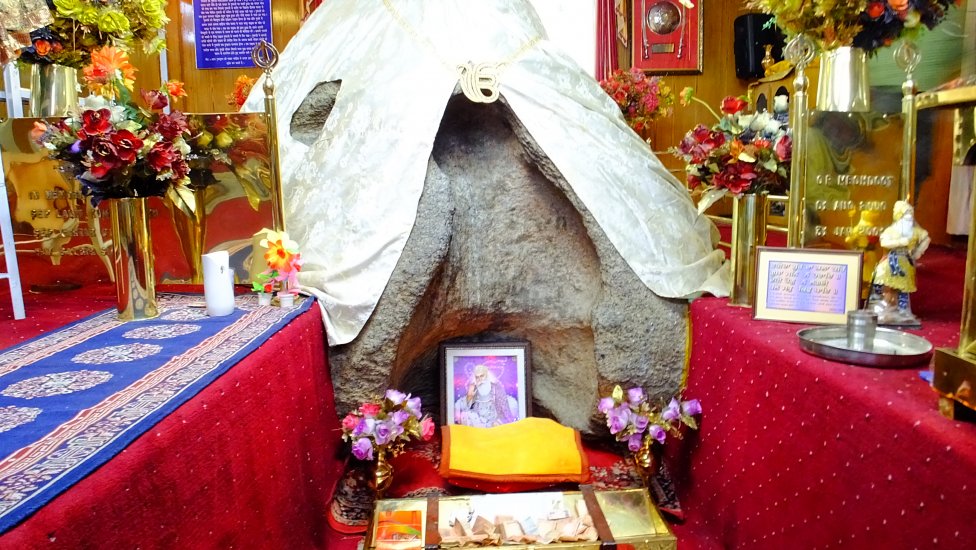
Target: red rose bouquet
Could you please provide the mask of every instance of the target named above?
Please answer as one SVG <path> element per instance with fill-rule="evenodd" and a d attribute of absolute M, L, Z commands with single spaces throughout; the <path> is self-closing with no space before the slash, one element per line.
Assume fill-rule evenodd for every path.
<path fill-rule="evenodd" d="M 40 125 L 37 141 L 50 152 L 53 159 L 61 160 L 64 170 L 79 180 L 83 191 L 96 206 L 103 199 L 155 196 L 167 196 L 182 208 L 193 208 L 192 192 L 187 188 L 189 168 L 185 160 L 190 150 L 186 140 L 190 135 L 185 116 L 179 111 L 163 112 L 175 98 L 186 95 L 181 83 L 170 81 L 157 90 L 142 90 L 140 94 L 145 106 L 138 106 L 131 100 L 135 69 L 130 65 L 124 52 L 109 46 L 92 53 L 92 66 L 85 69 L 85 81 L 93 94 L 84 100 L 85 106 L 81 113 L 48 125 Z"/>
<path fill-rule="evenodd" d="M 692 88 L 686 88 L 681 95 L 683 105 L 695 101 L 705 106 L 717 118 L 717 123 L 710 127 L 700 124 L 688 132 L 677 147 L 671 149 L 671 153 L 684 160 L 688 183 L 694 189 L 703 193 L 698 205 L 701 212 L 729 193 L 736 195 L 748 192 L 782 192 L 786 190 L 789 180 L 792 146 L 791 136 L 786 123 L 787 105 L 778 99 L 773 113 L 746 113 L 748 104 L 744 99 L 730 96 L 723 100 L 720 115 L 704 102 L 694 97 Z"/>

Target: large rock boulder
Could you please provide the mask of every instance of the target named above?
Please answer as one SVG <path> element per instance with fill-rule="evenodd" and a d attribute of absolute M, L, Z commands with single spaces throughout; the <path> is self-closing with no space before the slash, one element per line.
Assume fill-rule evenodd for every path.
<path fill-rule="evenodd" d="M 526 340 L 531 344 L 533 414 L 551 416 L 566 425 L 586 431 L 599 429 L 594 417 L 597 400 L 615 384 L 640 385 L 663 397 L 678 389 L 686 345 L 686 301 L 658 298 L 639 280 L 556 169 L 503 102 L 476 104 L 456 94 L 445 112 L 429 163 L 416 222 L 395 270 L 371 318 L 355 341 L 329 349 L 337 406 L 342 413 L 391 386 L 422 396 L 427 410 L 437 413 L 440 396 L 439 343 Z M 292 120 L 292 134 L 314 140 L 325 119 L 322 108 L 338 90 L 338 83 L 324 83 L 311 94 Z M 592 162 L 614 162 L 595 157 Z"/>

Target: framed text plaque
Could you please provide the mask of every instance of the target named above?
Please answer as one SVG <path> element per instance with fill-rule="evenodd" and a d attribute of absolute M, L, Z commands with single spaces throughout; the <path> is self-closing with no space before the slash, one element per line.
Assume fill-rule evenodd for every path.
<path fill-rule="evenodd" d="M 255 66 L 251 56 L 252 48 L 262 40 L 272 43 L 272 13 L 270 0 L 193 0 L 194 39 L 197 69 L 250 68 Z"/>
<path fill-rule="evenodd" d="M 788 249 L 773 247 L 759 247 L 757 259 L 757 286 L 754 316 L 758 319 L 824 324 L 845 324 L 847 312 L 858 309 L 860 299 L 861 253 L 857 251 L 802 249 Z"/>
<path fill-rule="evenodd" d="M 679 0 L 634 0 L 632 23 L 633 32 L 632 47 L 632 66 L 648 72 L 677 74 L 682 73 L 699 75 L 702 71 L 702 2 L 690 2 Z"/>

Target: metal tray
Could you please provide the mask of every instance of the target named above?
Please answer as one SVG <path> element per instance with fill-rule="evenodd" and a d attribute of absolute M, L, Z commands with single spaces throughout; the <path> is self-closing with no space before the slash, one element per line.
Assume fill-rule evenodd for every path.
<path fill-rule="evenodd" d="M 873 342 L 873 348 L 869 351 L 855 350 L 847 347 L 847 326 L 831 326 L 804 329 L 797 332 L 802 350 L 813 355 L 836 361 L 875 367 L 907 367 L 927 362 L 932 355 L 933 345 L 924 338 L 900 330 L 878 327 Z"/>

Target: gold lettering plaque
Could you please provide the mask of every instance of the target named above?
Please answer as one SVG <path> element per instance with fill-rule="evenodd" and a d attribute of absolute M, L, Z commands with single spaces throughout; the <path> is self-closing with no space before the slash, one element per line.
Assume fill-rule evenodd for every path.
<path fill-rule="evenodd" d="M 863 282 L 868 283 L 874 268 L 883 253 L 877 240 L 881 232 L 890 222 L 893 204 L 901 198 L 901 174 L 903 122 L 901 114 L 827 112 L 814 110 L 810 116 L 806 165 L 803 247 L 864 251 Z"/>

